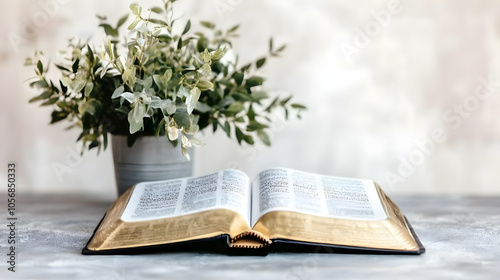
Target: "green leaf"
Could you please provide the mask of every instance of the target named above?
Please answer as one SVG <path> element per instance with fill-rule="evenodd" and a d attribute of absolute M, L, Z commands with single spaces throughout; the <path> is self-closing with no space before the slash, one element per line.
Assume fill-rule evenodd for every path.
<path fill-rule="evenodd" d="M 168 23 L 162 20 L 151 18 L 146 21 L 163 26 L 168 26 Z"/>
<path fill-rule="evenodd" d="M 236 126 L 235 127 L 235 134 L 238 142 L 241 146 L 241 143 L 244 137 L 244 135 L 240 128 Z"/>
<path fill-rule="evenodd" d="M 177 46 L 177 50 L 180 50 L 182 48 L 183 44 L 182 38 L 183 37 L 179 38 Z"/>
<path fill-rule="evenodd" d="M 263 58 L 259 59 L 256 63 L 256 65 L 257 69 L 261 68 L 265 63 L 266 62 L 266 58 Z"/>
<path fill-rule="evenodd" d="M 59 93 L 60 91 L 53 83 L 51 80 L 50 84 L 52 91 L 56 93 Z"/>
<path fill-rule="evenodd" d="M 223 127 L 221 124 L 221 126 L 229 138 L 231 134 L 231 128 L 230 123 L 226 120 Z"/>
<path fill-rule="evenodd" d="M 236 25 L 227 30 L 227 33 L 232 33 L 238 30 L 240 26 L 241 25 Z"/>
<path fill-rule="evenodd" d="M 254 144 L 254 140 L 252 136 L 248 135 L 244 135 L 243 140 L 247 143 L 251 145 L 253 145 Z"/>
<path fill-rule="evenodd" d="M 213 61 L 217 61 L 223 58 L 224 56 L 227 52 L 227 48 L 223 47 L 225 48 L 220 47 L 222 48 L 219 48 L 213 52 L 211 54 L 211 58 Z"/>
<path fill-rule="evenodd" d="M 290 106 L 295 109 L 306 109 L 308 108 L 303 105 L 296 103 L 293 104 L 290 105 Z"/>
<path fill-rule="evenodd" d="M 186 111 L 180 110 L 179 110 L 175 113 L 174 118 L 175 121 L 179 127 L 180 128 L 188 128 L 190 125 L 191 124 L 189 115 Z"/>
<path fill-rule="evenodd" d="M 55 66 L 59 69 L 63 71 L 71 72 L 69 69 L 61 65 L 55 64 Z"/>
<path fill-rule="evenodd" d="M 211 67 L 214 72 L 217 73 L 223 73 L 225 72 L 227 68 L 223 63 L 219 62 L 214 62 Z"/>
<path fill-rule="evenodd" d="M 118 31 L 114 29 L 111 25 L 102 23 L 98 26 L 103 27 L 104 31 L 105 31 L 106 35 L 114 37 L 117 37 L 118 35 Z"/>
<path fill-rule="evenodd" d="M 224 107 L 223 108 L 232 104 L 236 101 L 235 100 L 232 96 L 228 96 L 224 97 L 224 98 L 219 105 L 220 107 Z"/>
<path fill-rule="evenodd" d="M 254 76 L 246 80 L 246 86 L 251 87 L 249 88 L 262 85 L 264 81 L 264 78 L 256 76 Z"/>
<path fill-rule="evenodd" d="M 194 109 L 195 108 L 200 96 L 201 92 L 201 91 L 199 88 L 195 87 L 190 92 L 190 93 L 186 99 L 187 111 L 188 114 L 191 114 Z"/>
<path fill-rule="evenodd" d="M 29 58 L 26 58 L 24 66 L 29 66 L 33 65 L 33 61 L 32 58 L 28 57 Z"/>
<path fill-rule="evenodd" d="M 42 100 L 46 99 L 52 96 L 53 92 L 51 91 L 44 91 L 43 93 L 38 96 L 35 97 L 29 100 L 29 103 L 31 103 Z"/>
<path fill-rule="evenodd" d="M 51 120 L 50 124 L 53 124 L 60 121 L 64 119 L 68 116 L 68 113 L 63 111 L 53 111 L 51 115 Z"/>
<path fill-rule="evenodd" d="M 136 3 L 131 3 L 129 7 L 133 14 L 139 17 L 141 16 L 142 8 Z"/>
<path fill-rule="evenodd" d="M 87 54 L 91 65 L 93 65 L 94 61 L 95 57 L 94 59 L 94 54 L 90 46 L 90 45 L 87 44 Z"/>
<path fill-rule="evenodd" d="M 128 27 L 129 30 L 133 30 L 142 20 L 141 18 L 137 17 Z"/>
<path fill-rule="evenodd" d="M 224 98 L 224 92 L 220 87 L 216 87 L 214 91 L 215 94 L 214 97 L 219 97 L 220 99 Z"/>
<path fill-rule="evenodd" d="M 37 81 L 30 83 L 30 87 L 45 88 L 49 87 L 49 85 L 45 79 L 39 81 Z"/>
<path fill-rule="evenodd" d="M 117 24 L 116 30 L 117 29 L 119 29 L 127 20 L 129 16 L 127 13 L 126 15 L 122 16 L 119 20 Z"/>
<path fill-rule="evenodd" d="M 61 102 L 57 102 L 56 105 L 60 108 L 64 110 L 67 109 L 71 109 L 69 105 L 65 102 L 63 101 L 59 101 Z"/>
<path fill-rule="evenodd" d="M 244 74 L 241 72 L 235 72 L 232 76 L 237 84 L 237 85 L 241 85 L 243 81 L 244 77 Z"/>
<path fill-rule="evenodd" d="M 155 132 L 155 136 L 157 136 L 157 138 L 160 134 L 161 129 L 165 127 L 165 122 L 166 124 L 165 118 L 162 118 L 162 119 L 158 125 L 156 130 Z"/>
<path fill-rule="evenodd" d="M 41 104 L 40 106 L 47 106 L 55 104 L 59 99 L 59 97 L 54 97 L 52 98 L 51 98 L 47 101 Z"/>
<path fill-rule="evenodd" d="M 239 69 L 243 72 L 244 72 L 250 69 L 250 68 L 252 64 L 250 63 L 246 65 L 240 68 L 242 69 Z"/>
<path fill-rule="evenodd" d="M 247 117 L 248 117 L 250 121 L 255 120 L 256 114 L 254 110 L 252 105 L 251 104 L 247 113 Z"/>
<path fill-rule="evenodd" d="M 216 120 L 212 123 L 213 128 L 213 132 L 214 134 L 217 130 L 218 126 L 218 121 Z"/>
<path fill-rule="evenodd" d="M 273 108 L 278 101 L 279 99 L 279 97 L 276 97 L 264 111 L 269 112 L 270 112 L 272 108 Z"/>
<path fill-rule="evenodd" d="M 203 80 L 200 80 L 197 84 L 196 86 L 202 91 L 210 90 L 214 88 L 214 86 L 211 82 Z"/>
<path fill-rule="evenodd" d="M 196 105 L 196 110 L 201 113 L 207 113 L 211 111 L 212 109 L 213 108 L 205 103 L 199 102 Z"/>
<path fill-rule="evenodd" d="M 103 133 L 102 135 L 103 139 L 103 145 L 104 151 L 107 147 L 108 143 L 108 139 L 107 135 L 108 137 L 107 133 Z"/>
<path fill-rule="evenodd" d="M 146 107 L 141 104 L 136 104 L 129 113 L 127 118 L 129 123 L 129 134 L 133 134 L 143 129 L 144 125 L 144 123 L 143 119 L 145 115 L 145 108 Z"/>
<path fill-rule="evenodd" d="M 61 80 L 59 80 L 60 86 L 63 94 L 66 94 L 67 92 L 67 87 L 65 87 Z"/>
<path fill-rule="evenodd" d="M 249 101 L 253 101 L 253 100 L 249 94 L 245 92 L 237 92 L 232 96 L 236 99 L 235 100 L 243 102 Z"/>
<path fill-rule="evenodd" d="M 182 35 L 184 35 L 190 30 L 191 26 L 191 22 L 189 19 L 182 33 Z"/>
<path fill-rule="evenodd" d="M 91 141 L 95 141 L 97 138 L 97 136 L 93 134 L 87 134 L 85 135 L 84 135 L 82 139 L 84 142 Z"/>
<path fill-rule="evenodd" d="M 40 75 L 43 75 L 43 65 L 41 61 L 38 61 L 37 64 L 37 68 L 39 72 Z"/>
<path fill-rule="evenodd" d="M 207 21 L 201 21 L 200 24 L 205 27 L 210 29 L 214 29 L 216 27 L 215 24 L 212 23 Z"/>
<path fill-rule="evenodd" d="M 89 144 L 88 149 L 90 150 L 94 148 L 99 146 L 99 142 L 96 140 L 94 140 Z"/>
<path fill-rule="evenodd" d="M 79 65 L 80 60 L 78 59 L 76 59 L 72 66 L 73 73 L 77 73 Z"/>
<path fill-rule="evenodd" d="M 158 39 L 163 42 L 168 43 L 166 44 L 171 44 L 169 43 L 173 40 L 172 39 L 170 36 L 166 35 L 160 35 L 156 37 Z"/>
<path fill-rule="evenodd" d="M 270 38 L 269 43 L 269 52 L 273 52 L 273 38 Z"/>
<path fill-rule="evenodd" d="M 94 87 L 94 83 L 90 81 L 88 82 L 87 82 L 85 86 L 84 95 L 87 97 L 89 97 L 91 93 L 92 92 Z"/>
<path fill-rule="evenodd" d="M 269 97 L 267 93 L 268 92 L 262 91 L 255 91 L 257 92 L 252 92 L 252 94 L 251 95 L 254 100 L 259 103 L 261 100 L 266 99 Z"/>
<path fill-rule="evenodd" d="M 283 106 L 284 106 L 289 102 L 292 97 L 293 96 L 290 96 L 286 98 L 281 101 L 280 100 L 280 105 Z"/>
<path fill-rule="evenodd" d="M 239 102 L 235 102 L 231 104 L 225 111 L 227 113 L 235 115 L 239 113 L 240 112 L 245 110 L 245 108 L 243 104 Z"/>
<path fill-rule="evenodd" d="M 197 45 L 197 49 L 199 52 L 203 52 L 204 50 L 208 48 L 209 42 L 209 40 L 205 37 L 200 37 L 198 40 Z"/>
<path fill-rule="evenodd" d="M 278 49 L 276 52 L 278 53 L 284 51 L 286 49 L 286 45 L 284 45 L 279 48 Z"/>
<path fill-rule="evenodd" d="M 260 139 L 265 145 L 270 146 L 271 144 L 271 142 L 268 134 L 263 130 L 259 130 L 257 133 L 257 134 Z"/>
<path fill-rule="evenodd" d="M 260 123 L 254 120 L 251 120 L 247 126 L 247 131 L 251 132 L 252 131 L 262 130 L 263 129 L 268 128 L 268 126 Z"/>
<path fill-rule="evenodd" d="M 160 14 L 161 14 L 165 11 L 160 7 L 156 6 L 154 8 L 153 6 L 150 10 L 155 13 Z"/>

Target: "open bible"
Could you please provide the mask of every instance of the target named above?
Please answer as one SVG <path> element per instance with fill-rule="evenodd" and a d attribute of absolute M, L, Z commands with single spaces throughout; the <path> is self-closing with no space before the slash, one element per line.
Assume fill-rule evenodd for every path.
<path fill-rule="evenodd" d="M 425 250 L 412 228 L 397 206 L 389 199 L 375 182 L 368 180 L 325 176 L 282 168 L 275 168 L 262 171 L 253 182 L 241 171 L 230 169 L 203 176 L 151 182 L 145 182 L 134 185 L 111 205 L 84 249 L 82 254 L 123 254 L 200 248 L 228 252 L 267 252 L 275 250 L 320 251 L 364 250 L 369 252 L 419 254 Z"/>

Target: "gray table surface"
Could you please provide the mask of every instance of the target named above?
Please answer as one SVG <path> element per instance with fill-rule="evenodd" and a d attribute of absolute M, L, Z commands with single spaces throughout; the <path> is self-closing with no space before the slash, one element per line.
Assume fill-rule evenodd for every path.
<path fill-rule="evenodd" d="M 6 261 L 8 235 L 5 217 L 0 232 L 0 247 L 2 258 L 0 264 L 0 279 L 260 279 L 431 279 L 500 279 L 500 197 L 488 198 L 460 197 L 421 197 L 397 196 L 392 198 L 407 216 L 427 250 L 425 254 L 418 256 L 335 254 L 274 253 L 264 257 L 239 257 L 202 253 L 173 253 L 127 256 L 84 256 L 79 253 L 111 202 L 74 196 L 41 196 L 23 195 L 19 198 L 17 218 L 18 238 L 16 273 L 8 272 Z M 4 197 L 0 203 L 0 209 L 7 209 Z"/>

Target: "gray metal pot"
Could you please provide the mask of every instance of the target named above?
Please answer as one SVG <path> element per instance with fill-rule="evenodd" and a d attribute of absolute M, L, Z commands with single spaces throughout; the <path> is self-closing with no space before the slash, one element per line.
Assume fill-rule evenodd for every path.
<path fill-rule="evenodd" d="M 188 177 L 193 175 L 193 161 L 192 148 L 190 149 L 191 161 L 189 161 L 183 156 L 179 146 L 175 147 L 164 137 L 145 136 L 139 137 L 132 147 L 127 147 L 127 137 L 119 135 L 112 135 L 112 148 L 115 172 L 115 176 L 119 195 L 123 194 L 128 188 L 140 182 L 172 179 L 184 177 Z"/>

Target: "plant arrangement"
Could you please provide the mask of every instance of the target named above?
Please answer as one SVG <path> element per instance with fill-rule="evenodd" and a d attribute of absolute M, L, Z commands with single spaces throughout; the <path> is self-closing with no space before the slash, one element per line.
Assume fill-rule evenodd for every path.
<path fill-rule="evenodd" d="M 201 143 L 194 136 L 201 130 L 211 126 L 214 132 L 220 127 L 229 137 L 236 137 L 238 143 L 254 144 L 256 136 L 266 145 L 271 145 L 267 131 L 273 111 L 281 107 L 287 118 L 291 109 L 300 117 L 300 112 L 306 108 L 302 104 L 291 103 L 291 96 L 271 98 L 262 86 L 265 78 L 253 74 L 271 57 L 279 56 L 286 46 L 275 48 L 271 39 L 269 45 L 269 54 L 243 66 L 238 66 L 238 58 L 226 60 L 225 55 L 233 51 L 231 40 L 237 37 L 238 25 L 226 30 L 219 30 L 213 23 L 201 21 L 204 32 L 190 33 L 191 21 L 187 21 L 183 29 L 176 33 L 173 27 L 177 22 L 173 15 L 174 0 L 163 0 L 162 6 L 144 10 L 137 4 L 130 4 L 132 19 L 128 25 L 129 35 L 120 38 L 120 31 L 128 21 L 129 15 L 122 17 L 115 26 L 107 23 L 105 17 L 99 16 L 100 24 L 107 36 L 103 46 L 97 48 L 80 41 L 70 40 L 68 50 L 61 52 L 67 57 L 60 63 L 53 63 L 59 71 L 56 82 L 51 80 L 41 59 L 42 52 L 36 52 L 35 57 L 27 60 L 27 64 L 34 65 L 36 78 L 30 85 L 40 90 L 41 94 L 31 99 L 30 103 L 40 101 L 42 106 L 53 106 L 51 124 L 66 120 L 72 124 L 68 128 L 78 128 L 82 131 L 77 141 L 82 141 L 84 149 L 106 148 L 109 134 L 128 135 L 128 142 L 131 146 L 138 136 L 148 135 L 165 136 L 175 145 L 180 144 L 183 153 L 188 159 L 187 148 Z"/>

